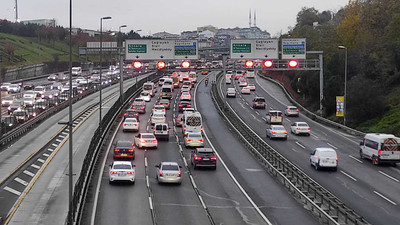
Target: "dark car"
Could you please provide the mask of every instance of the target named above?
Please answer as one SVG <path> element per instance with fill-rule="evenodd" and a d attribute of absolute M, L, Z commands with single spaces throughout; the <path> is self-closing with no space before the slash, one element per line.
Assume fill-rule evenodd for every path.
<path fill-rule="evenodd" d="M 160 99 L 159 103 L 157 104 L 162 105 L 164 106 L 166 110 L 170 109 L 170 101 L 167 99 Z"/>
<path fill-rule="evenodd" d="M 125 141 L 119 140 L 119 142 L 118 140 L 114 149 L 114 159 L 121 158 L 125 158 L 134 159 L 135 157 L 135 148 L 134 144 L 130 141 Z"/>
<path fill-rule="evenodd" d="M 133 111 L 139 113 L 144 114 L 146 111 L 146 107 L 145 103 L 137 102 L 138 103 L 134 103 L 131 108 Z"/>
<path fill-rule="evenodd" d="M 260 108 L 265 109 L 266 107 L 266 102 L 264 97 L 255 97 L 252 102 L 253 102 L 253 103 L 252 107 L 255 108 Z"/>
<path fill-rule="evenodd" d="M 5 133 L 11 130 L 15 127 L 17 123 L 15 117 L 12 115 L 2 115 L 1 117 L 2 125 L 3 125 L 2 129 L 2 133 Z"/>
<path fill-rule="evenodd" d="M 24 89 L 25 90 L 33 90 L 35 87 L 35 85 L 31 83 L 26 83 L 26 85 L 25 83 L 23 87 Z"/>
<path fill-rule="evenodd" d="M 134 111 L 133 109 L 127 109 L 124 114 L 124 119 L 129 118 L 136 118 L 139 123 L 139 113 Z"/>
<path fill-rule="evenodd" d="M 182 111 L 186 108 L 191 108 L 192 106 L 191 102 L 189 101 L 180 101 L 178 105 L 179 112 L 184 112 Z"/>
<path fill-rule="evenodd" d="M 217 158 L 215 152 L 210 148 L 196 148 L 191 154 L 191 165 L 192 163 L 194 169 L 196 169 L 198 167 L 210 167 L 214 169 L 216 169 L 217 165 Z"/>

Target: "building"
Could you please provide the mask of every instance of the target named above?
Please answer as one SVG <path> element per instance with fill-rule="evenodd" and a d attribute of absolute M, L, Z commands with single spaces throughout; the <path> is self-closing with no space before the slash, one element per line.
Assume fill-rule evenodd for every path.
<path fill-rule="evenodd" d="M 218 29 L 218 28 L 211 25 L 206 25 L 208 26 L 199 27 L 197 28 L 197 32 L 200 33 L 206 31 L 210 31 L 214 33 L 214 34 L 217 33 Z"/>
<path fill-rule="evenodd" d="M 87 29 L 73 28 L 72 29 L 72 34 L 75 35 L 80 34 L 78 33 L 88 34 L 88 36 L 93 37 L 101 36 L 100 35 L 100 31 L 91 30 Z"/>
<path fill-rule="evenodd" d="M 209 30 L 207 30 L 200 32 L 198 35 L 198 39 L 201 40 L 208 40 L 206 39 L 214 38 L 215 34 L 215 33 Z"/>
<path fill-rule="evenodd" d="M 218 30 L 217 35 L 228 35 L 232 38 L 241 39 L 239 38 L 248 39 L 269 39 L 270 37 L 270 33 L 266 31 L 262 31 L 260 28 L 253 26 L 254 27 L 246 28 L 241 28 L 237 27 L 233 28 L 221 29 Z"/>
<path fill-rule="evenodd" d="M 181 36 L 180 35 L 168 33 L 169 32 L 157 32 L 159 33 L 155 33 L 151 36 L 155 38 L 168 39 L 177 39 Z"/>
<path fill-rule="evenodd" d="M 185 31 L 181 33 L 181 38 L 184 39 L 197 39 L 198 37 L 198 32 L 196 31 Z"/>
<path fill-rule="evenodd" d="M 56 26 L 56 22 L 55 19 L 38 19 L 36 20 L 27 20 L 21 21 L 21 23 L 26 24 L 36 24 L 41 26 L 42 25 L 49 27 L 54 27 Z"/>

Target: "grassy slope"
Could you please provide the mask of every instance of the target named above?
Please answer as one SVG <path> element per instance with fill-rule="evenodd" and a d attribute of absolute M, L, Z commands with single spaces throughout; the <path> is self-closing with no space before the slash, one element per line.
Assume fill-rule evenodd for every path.
<path fill-rule="evenodd" d="M 3 62 L 6 67 L 11 66 L 32 64 L 36 63 L 54 61 L 54 55 L 58 55 L 60 61 L 69 61 L 69 48 L 67 43 L 60 41 L 52 42 L 47 42 L 43 41 L 39 45 L 36 38 L 27 38 L 8 34 L 0 33 L 0 46 L 4 46 L 4 44 L 8 42 L 13 44 L 17 46 L 17 51 L 16 49 L 15 54 L 18 58 L 22 58 L 24 60 L 15 60 L 9 61 L 7 57 L 4 55 Z M 77 47 L 72 51 L 77 53 Z M 73 58 L 77 59 L 76 53 Z"/>

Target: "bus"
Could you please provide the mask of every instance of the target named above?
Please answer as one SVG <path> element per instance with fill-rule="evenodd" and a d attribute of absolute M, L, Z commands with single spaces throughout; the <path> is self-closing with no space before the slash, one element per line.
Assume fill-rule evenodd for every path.
<path fill-rule="evenodd" d="M 153 97 L 155 95 L 154 90 L 156 88 L 154 83 L 152 82 L 147 82 L 143 84 L 143 90 L 148 91 L 150 95 L 151 96 Z"/>
<path fill-rule="evenodd" d="M 202 124 L 202 118 L 200 112 L 194 111 L 185 111 L 184 115 L 183 130 L 182 128 L 183 133 L 185 136 L 189 133 L 198 133 L 203 131 Z"/>

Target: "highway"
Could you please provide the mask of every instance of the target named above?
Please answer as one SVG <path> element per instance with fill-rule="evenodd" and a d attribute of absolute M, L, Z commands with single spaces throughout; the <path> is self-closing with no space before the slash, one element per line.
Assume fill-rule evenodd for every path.
<path fill-rule="evenodd" d="M 148 197 L 151 196 L 154 204 L 155 220 L 157 224 L 318 224 L 317 220 L 271 178 L 235 138 L 221 119 L 214 106 L 210 96 L 209 88 L 204 86 L 204 81 L 191 93 L 195 96 L 196 102 L 192 101 L 202 115 L 206 142 L 205 146 L 214 148 L 218 154 L 217 170 L 202 169 L 194 170 L 190 164 L 186 168 L 184 160 L 189 162 L 191 150 L 184 147 L 181 128 L 174 127 L 173 119 L 177 114 L 177 90 L 175 90 L 171 109 L 167 111 L 167 120 L 171 129 L 169 142 L 159 141 L 158 149 L 136 149 L 136 158 L 132 161 L 136 166 L 136 181 L 134 185 L 124 184 L 108 184 L 108 166 L 113 161 L 112 152 L 117 140 L 129 140 L 133 142 L 133 138 L 136 133 L 124 133 L 120 126 L 115 132 L 115 136 L 108 144 L 106 159 L 100 167 L 105 169 L 99 174 L 101 182 L 93 205 L 89 204 L 96 213 L 82 216 L 87 219 L 82 223 L 101 224 L 152 224 L 152 219 Z M 155 176 L 156 170 L 154 166 L 161 161 L 177 161 L 182 167 L 183 180 L 181 185 L 158 185 Z M 158 93 L 150 102 L 146 103 L 146 115 L 140 115 L 140 132 L 152 131 L 149 122 L 150 112 L 158 97 Z M 208 209 L 211 221 L 207 216 L 204 206 Z M 195 184 L 191 183 L 190 174 L 193 178 Z M 147 181 L 151 192 L 150 196 L 147 187 Z M 199 76 L 199 80 L 205 76 Z M 198 195 L 195 189 L 199 190 Z M 200 200 L 199 194 L 204 203 Z"/>
<path fill-rule="evenodd" d="M 399 213 L 400 196 L 399 198 L 400 188 L 399 184 L 400 176 L 400 170 L 396 167 L 390 165 L 374 166 L 369 160 L 360 160 L 359 155 L 359 139 L 331 128 L 323 126 L 300 114 L 300 117 L 284 117 L 283 125 L 289 133 L 288 141 L 278 140 L 269 140 L 266 136 L 266 126 L 265 116 L 269 109 L 279 110 L 283 112 L 286 105 L 291 105 L 280 88 L 274 84 L 257 76 L 255 79 L 248 79 L 249 83 L 254 83 L 257 89 L 249 95 L 240 94 L 240 89 L 236 80 L 230 85 L 223 83 L 219 84 L 223 93 L 227 87 L 235 87 L 238 94 L 236 98 L 230 98 L 226 100 L 235 111 L 257 134 L 265 139 L 273 148 L 277 150 L 312 178 L 340 199 L 347 205 L 373 224 L 398 224 L 400 217 Z M 309 161 L 310 153 L 317 147 L 329 147 L 333 148 L 337 151 L 339 160 L 339 167 L 337 172 L 330 171 L 326 170 L 322 171 L 317 171 L 310 165 Z M 301 121 L 307 122 L 311 128 L 311 136 L 297 136 L 290 133 L 290 124 Z M 252 109 L 251 102 L 255 96 L 262 96 L 266 98 L 267 104 L 267 109 Z"/>

